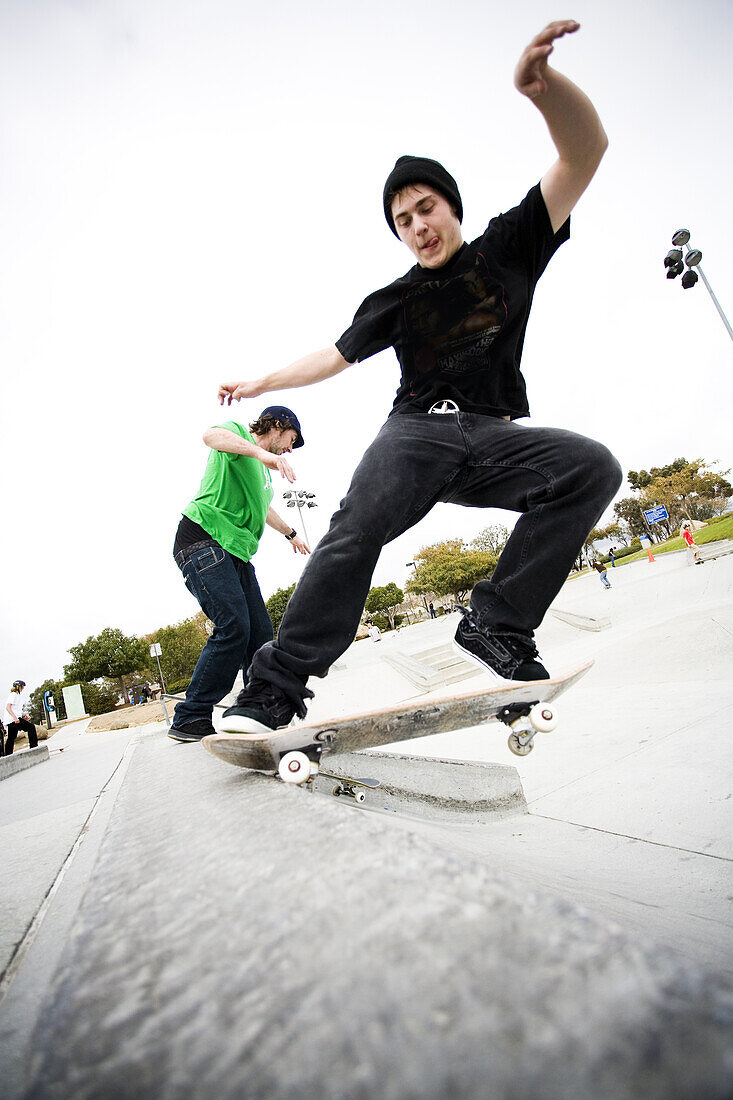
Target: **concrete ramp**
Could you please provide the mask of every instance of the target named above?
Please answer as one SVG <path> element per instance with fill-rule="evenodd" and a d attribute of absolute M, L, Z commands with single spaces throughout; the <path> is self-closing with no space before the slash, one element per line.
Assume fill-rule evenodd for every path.
<path fill-rule="evenodd" d="M 27 1097 L 244 1098 L 496 1098 L 585 1096 L 623 1098 L 727 1098 L 733 1091 L 733 989 L 661 948 L 627 938 L 619 928 L 546 892 L 532 889 L 460 853 L 449 854 L 376 814 L 228 767 L 192 745 L 172 745 L 161 733 L 143 737 L 132 755 L 72 937 L 34 1033 Z"/>

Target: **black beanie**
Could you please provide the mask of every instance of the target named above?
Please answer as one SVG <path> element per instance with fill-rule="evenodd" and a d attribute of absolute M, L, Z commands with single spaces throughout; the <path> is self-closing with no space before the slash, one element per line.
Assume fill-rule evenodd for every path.
<path fill-rule="evenodd" d="M 395 194 L 407 186 L 420 183 L 429 185 L 442 194 L 455 209 L 459 222 L 462 222 L 463 212 L 462 202 L 456 181 L 438 161 L 428 158 L 405 155 L 398 158 L 392 171 L 386 181 L 383 194 L 383 202 L 385 217 L 393 233 L 398 236 L 392 215 L 391 206 Z"/>

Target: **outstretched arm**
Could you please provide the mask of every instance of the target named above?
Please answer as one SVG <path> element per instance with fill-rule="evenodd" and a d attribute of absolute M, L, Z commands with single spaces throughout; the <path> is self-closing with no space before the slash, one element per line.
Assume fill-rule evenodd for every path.
<path fill-rule="evenodd" d="M 578 30 L 580 26 L 574 19 L 552 22 L 533 39 L 524 51 L 515 70 L 514 81 L 518 90 L 532 101 L 544 117 L 559 157 L 542 179 L 541 190 L 555 232 L 562 226 L 592 178 L 608 145 L 608 140 L 596 110 L 588 97 L 571 81 L 548 64 L 548 58 L 553 51 L 555 40 Z"/>
<path fill-rule="evenodd" d="M 255 380 L 220 384 L 218 393 L 220 404 L 230 404 L 243 398 L 252 398 L 267 392 L 310 385 L 336 375 L 350 365 L 340 354 L 334 345 L 307 355 L 286 367 Z"/>

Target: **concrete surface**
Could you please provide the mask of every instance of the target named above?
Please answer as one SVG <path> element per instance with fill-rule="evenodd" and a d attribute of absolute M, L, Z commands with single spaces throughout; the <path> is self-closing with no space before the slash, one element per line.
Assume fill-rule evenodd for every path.
<path fill-rule="evenodd" d="M 538 737 L 533 754 L 514 758 L 499 724 L 409 743 L 410 758 L 362 768 L 383 767 L 399 797 L 386 808 L 370 795 L 364 807 L 231 769 L 194 746 L 171 744 L 160 723 L 146 730 L 100 735 L 69 727 L 49 739 L 50 761 L 4 781 L 0 809 L 2 928 L 0 932 L 0 1069 L 6 1096 L 330 1096 L 727 1096 L 733 1094 L 731 862 L 733 858 L 732 770 L 733 556 L 722 555 L 695 568 L 681 553 L 608 570 L 613 588 L 607 593 L 595 575 L 569 581 L 555 603 L 571 620 L 547 616 L 537 640 L 551 672 L 595 656 L 596 668 L 562 701 L 559 729 Z M 315 684 L 314 719 L 415 697 L 416 686 L 380 658 L 387 653 L 413 657 L 448 644 L 458 619 L 453 614 L 352 646 L 329 677 Z M 528 811 L 474 817 L 424 811 L 450 801 L 446 781 L 467 806 L 473 784 L 511 774 L 520 776 Z M 573 617 L 611 621 L 600 634 L 572 625 Z"/>
<path fill-rule="evenodd" d="M 172 748 L 160 733 L 140 739 L 115 804 L 83 906 L 32 1037 L 28 1095 L 35 1097 L 387 1097 L 570 1096 L 725 1097 L 733 1086 L 733 1065 L 728 1057 L 733 1015 L 733 987 L 583 910 L 393 825 L 385 816 L 362 814 L 260 775 L 227 768 L 190 745 Z"/>

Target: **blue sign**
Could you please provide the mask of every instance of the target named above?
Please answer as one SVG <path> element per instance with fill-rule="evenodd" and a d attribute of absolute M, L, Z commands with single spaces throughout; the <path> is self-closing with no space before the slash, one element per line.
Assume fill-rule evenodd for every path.
<path fill-rule="evenodd" d="M 648 510 L 644 510 L 644 515 L 648 523 L 659 523 L 668 520 L 668 513 L 665 506 L 661 505 Z"/>

